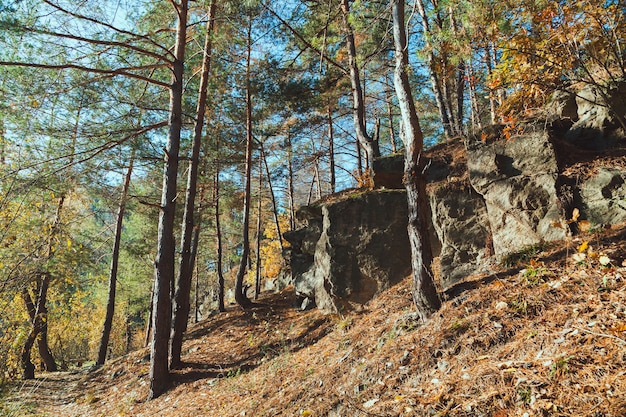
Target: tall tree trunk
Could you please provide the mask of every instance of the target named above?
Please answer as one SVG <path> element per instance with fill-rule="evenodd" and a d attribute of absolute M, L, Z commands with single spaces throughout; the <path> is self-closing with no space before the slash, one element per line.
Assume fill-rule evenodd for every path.
<path fill-rule="evenodd" d="M 349 21 L 350 7 L 350 0 L 341 0 L 341 7 L 343 19 L 343 28 L 345 32 L 351 83 L 353 99 L 353 115 L 357 138 L 360 145 L 366 152 L 367 166 L 370 169 L 373 165 L 372 163 L 374 158 L 380 156 L 380 152 L 375 147 L 372 139 L 368 134 L 366 130 L 365 104 L 364 95 L 362 89 L 358 64 L 356 59 L 357 55 L 353 29 Z"/>
<path fill-rule="evenodd" d="M 199 274 L 197 262 L 196 263 L 199 246 L 199 241 L 204 207 L 202 203 L 204 200 L 204 188 L 200 188 L 199 193 L 199 197 L 200 203 L 197 210 L 197 218 L 194 224 L 193 233 L 190 256 L 190 264 L 195 271 L 196 281 L 195 279 L 194 302 L 194 321 L 196 324 L 199 320 Z"/>
<path fill-rule="evenodd" d="M 320 173 L 319 166 L 319 158 L 316 156 L 313 162 L 314 164 L 314 178 L 316 194 L 316 199 L 318 200 L 322 198 L 322 186 Z"/>
<path fill-rule="evenodd" d="M 244 200 L 242 230 L 242 253 L 239 268 L 236 276 L 235 289 L 235 300 L 242 308 L 247 309 L 251 307 L 252 303 L 247 296 L 244 284 L 244 278 L 250 250 L 249 234 L 249 230 L 251 195 L 251 172 L 253 143 L 252 124 L 251 74 L 250 68 L 251 64 L 251 32 L 252 18 L 250 17 L 248 24 L 248 40 L 246 60 L 246 145 Z"/>
<path fill-rule="evenodd" d="M 178 17 L 176 35 L 175 58 L 172 66 L 173 77 L 170 89 L 168 142 L 166 147 L 161 202 L 161 208 L 159 216 L 157 255 L 155 265 L 154 294 L 152 322 L 152 335 L 150 369 L 150 386 L 149 399 L 156 398 L 166 391 L 170 384 L 170 377 L 168 365 L 169 349 L 169 342 L 171 327 L 171 284 L 174 277 L 175 265 L 175 249 L 174 226 L 177 186 L 178 164 L 182 123 L 182 104 L 184 65 L 186 41 L 186 32 L 188 9 L 188 0 L 181 0 L 179 4 L 175 4 Z"/>
<path fill-rule="evenodd" d="M 258 199 L 257 210 L 256 241 L 256 252 L 255 285 L 255 290 L 254 299 L 257 300 L 260 294 L 261 288 L 261 258 L 260 254 L 261 234 L 262 236 L 261 228 L 262 224 L 261 220 L 262 210 L 262 198 L 263 176 L 263 157 L 262 150 L 259 159 Z"/>
<path fill-rule="evenodd" d="M 214 200 L 215 222 L 217 253 L 216 254 L 217 260 L 216 264 L 218 281 L 218 309 L 221 313 L 226 311 L 224 302 L 225 294 L 225 282 L 223 272 L 223 266 L 222 264 L 223 258 L 222 235 L 220 217 L 220 209 L 219 200 L 220 196 L 219 191 L 220 184 L 219 177 L 220 170 L 219 157 L 219 139 L 216 138 L 216 162 L 215 160 L 216 169 L 214 181 Z"/>
<path fill-rule="evenodd" d="M 457 69 L 455 85 L 456 89 L 456 130 L 457 135 L 463 135 L 463 126 L 464 108 L 465 76 L 466 70 L 465 63 L 461 61 L 457 66 Z"/>
<path fill-rule="evenodd" d="M 488 87 L 489 93 L 490 112 L 491 120 L 491 124 L 495 124 L 497 119 L 497 103 L 496 94 L 493 88 Z M 492 77 L 493 69 L 492 65 L 491 50 L 489 45 L 486 45 L 485 50 L 485 64 L 487 71 L 488 79 Z"/>
<path fill-rule="evenodd" d="M 133 148 L 122 189 L 121 198 L 116 221 L 115 233 L 110 272 L 107 304 L 105 317 L 96 364 L 101 365 L 105 364 L 109 340 L 114 316 L 117 278 L 123 220 L 126 207 L 126 202 L 130 184 L 133 168 L 135 151 Z"/>
<path fill-rule="evenodd" d="M 288 188 L 289 210 L 290 230 L 296 230 L 295 207 L 294 184 L 293 158 L 293 154 L 291 136 L 290 129 L 291 128 L 287 127 L 287 137 L 288 167 Z"/>
<path fill-rule="evenodd" d="M 144 343 L 144 347 L 148 347 L 150 345 L 152 328 L 153 305 L 154 301 L 154 282 L 151 290 L 150 301 L 148 311 L 148 320 L 146 321 L 145 330 Z"/>
<path fill-rule="evenodd" d="M 405 185 L 407 193 L 409 216 L 408 231 L 412 258 L 413 280 L 413 299 L 419 315 L 422 320 L 426 319 L 435 311 L 440 308 L 441 303 L 435 287 L 430 269 L 432 258 L 432 252 L 427 234 L 428 218 L 428 200 L 426 194 L 426 183 L 424 174 L 423 136 L 420 126 L 408 79 L 407 70 L 408 65 L 407 42 L 404 20 L 404 0 L 391 0 L 393 20 L 393 29 L 395 52 L 395 67 L 394 82 L 403 123 L 405 146 L 406 150 L 405 169 Z"/>
<path fill-rule="evenodd" d="M 390 91 L 388 88 L 385 88 L 385 93 L 387 108 L 387 115 L 389 122 L 389 131 L 390 141 L 392 148 L 392 153 L 398 153 L 397 147 L 397 143 L 395 131 L 394 126 L 394 120 L 393 109 Z"/>
<path fill-rule="evenodd" d="M 331 193 L 336 193 L 336 172 L 335 161 L 334 138 L 333 119 L 332 114 L 332 110 L 329 104 L 327 111 L 328 132 L 329 146 L 329 163 L 330 179 L 330 183 Z"/>
<path fill-rule="evenodd" d="M 428 57 L 429 77 L 433 91 L 436 104 L 438 109 L 440 120 L 443 126 L 445 136 L 450 139 L 453 135 L 453 130 L 452 125 L 446 104 L 445 96 L 442 86 L 442 81 L 440 80 L 437 68 L 437 60 L 431 43 L 427 41 L 426 46 L 428 50 Z M 424 38 L 427 39 L 432 36 L 429 20 L 424 5 L 423 0 L 417 0 L 416 5 L 421 18 L 423 25 Z"/>
<path fill-rule="evenodd" d="M 477 131 L 477 130 L 482 128 L 482 123 L 480 117 L 476 88 L 476 84 L 473 66 L 471 58 L 468 63 L 468 84 L 471 107 L 471 120 L 473 133 Z"/>
<path fill-rule="evenodd" d="M 170 351 L 170 368 L 180 367 L 183 336 L 187 329 L 190 309 L 190 297 L 193 267 L 191 260 L 191 248 L 194 226 L 195 203 L 197 191 L 198 170 L 204 123 L 209 74 L 211 65 L 212 37 L 216 6 L 214 0 L 210 4 L 204 47 L 203 60 L 195 122 L 191 156 L 188 174 L 181 242 L 181 252 L 178 273 L 177 287 L 175 293 L 173 307 L 173 324 Z"/>
<path fill-rule="evenodd" d="M 265 152 L 262 145 L 261 145 L 260 149 L 261 155 L 265 168 L 266 175 L 273 209 L 273 216 L 278 237 L 280 246 L 282 252 L 284 249 L 278 211 L 278 208 L 273 187 L 269 168 Z"/>

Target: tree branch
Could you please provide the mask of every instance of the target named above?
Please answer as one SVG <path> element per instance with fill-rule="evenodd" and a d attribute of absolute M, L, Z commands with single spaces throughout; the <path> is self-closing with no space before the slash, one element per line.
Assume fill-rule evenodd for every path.
<path fill-rule="evenodd" d="M 49 0 L 43 0 L 45 3 L 61 12 L 76 18 L 90 22 L 110 29 L 116 32 L 144 40 L 153 45 L 163 50 L 173 58 L 174 58 L 173 53 L 169 49 L 164 47 L 145 35 L 137 34 L 126 30 L 120 29 L 110 24 L 76 13 L 70 11 L 58 5 L 53 3 Z"/>
<path fill-rule="evenodd" d="M 73 69 L 86 72 L 111 75 L 113 76 L 118 75 L 140 80 L 151 84 L 158 85 L 163 87 L 170 88 L 170 84 L 153 79 L 130 72 L 129 71 L 169 67 L 169 64 L 156 64 L 143 66 L 129 67 L 114 69 L 102 69 L 87 67 L 75 64 L 57 64 L 59 65 L 50 64 L 30 63 L 22 62 L 0 61 L 0 66 L 6 66 L 25 67 L 58 70 Z"/>
<path fill-rule="evenodd" d="M 308 41 L 299 33 L 286 21 L 267 5 L 263 3 L 263 6 L 268 12 L 274 16 L 295 36 L 302 42 L 304 43 L 307 48 L 311 49 L 324 58 L 328 62 L 332 65 L 339 69 L 344 75 L 349 75 L 349 71 L 340 64 L 329 57 L 317 48 L 315 47 Z"/>
<path fill-rule="evenodd" d="M 126 42 L 102 40 L 87 38 L 67 33 L 63 33 L 39 29 L 23 26 L 19 26 L 20 29 L 25 31 L 43 35 L 69 39 L 90 44 L 109 46 L 116 46 L 129 49 L 139 53 L 145 55 L 164 61 L 171 64 L 173 62 L 164 56 L 143 48 L 138 47 Z M 169 54 L 169 50 L 162 48 Z"/>

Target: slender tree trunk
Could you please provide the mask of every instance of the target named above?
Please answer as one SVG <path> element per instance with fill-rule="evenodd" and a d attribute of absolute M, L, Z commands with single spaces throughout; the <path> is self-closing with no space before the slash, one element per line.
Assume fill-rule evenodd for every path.
<path fill-rule="evenodd" d="M 363 177 L 363 175 L 364 169 L 363 171 L 362 156 L 362 149 L 360 145 L 358 139 L 355 143 L 356 147 L 357 165 L 357 172 L 358 176 L 362 181 Z"/>
<path fill-rule="evenodd" d="M 489 90 L 490 113 L 491 119 L 491 123 L 495 125 L 497 118 L 497 104 L 496 95 L 492 88 L 488 86 Z M 490 46 L 488 44 L 485 48 L 485 65 L 487 70 L 488 78 L 491 78 L 493 72 L 491 54 Z"/>
<path fill-rule="evenodd" d="M 170 332 L 171 328 L 171 283 L 174 278 L 175 264 L 175 249 L 174 226 L 177 186 L 177 177 L 182 121 L 182 104 L 184 65 L 186 41 L 186 32 L 188 9 L 188 0 L 181 0 L 179 4 L 175 4 L 178 16 L 175 53 L 175 58 L 173 64 L 173 77 L 170 89 L 169 118 L 169 127 L 165 158 L 162 192 L 161 207 L 159 218 L 157 255 L 155 265 L 154 295 L 152 325 L 152 336 L 150 370 L 150 386 L 149 399 L 155 399 L 168 389 L 170 382 L 170 377 L 168 365 Z"/>
<path fill-rule="evenodd" d="M 335 161 L 334 138 L 333 119 L 332 114 L 332 110 L 330 106 L 328 106 L 327 111 L 328 130 L 329 148 L 329 161 L 330 179 L 330 183 L 331 193 L 336 193 L 336 172 Z"/>
<path fill-rule="evenodd" d="M 216 255 L 217 259 L 217 266 L 216 264 L 218 281 L 218 309 L 221 313 L 226 311 L 224 302 L 225 294 L 225 282 L 223 272 L 223 258 L 222 235 L 220 217 L 220 209 L 219 200 L 220 196 L 219 191 L 220 184 L 219 177 L 220 170 L 219 161 L 219 140 L 216 138 L 216 153 L 217 155 L 215 165 L 216 165 L 216 169 L 214 181 L 214 198 L 215 220 L 216 239 L 217 251 Z"/>
<path fill-rule="evenodd" d="M 154 284 L 153 282 L 153 287 L 151 291 L 150 301 L 149 305 L 148 314 L 148 320 L 146 321 L 144 341 L 144 347 L 148 347 L 150 345 L 152 326 L 153 309 L 154 297 Z"/>
<path fill-rule="evenodd" d="M 116 288 L 122 229 L 127 197 L 130 185 L 133 168 L 135 151 L 133 149 L 123 185 L 120 203 L 117 216 L 109 280 L 108 297 L 105 317 L 96 364 L 101 365 L 105 364 L 109 340 L 112 327 L 115 309 Z"/>
<path fill-rule="evenodd" d="M 392 102 L 390 90 L 386 87 L 385 92 L 387 108 L 387 115 L 389 122 L 389 129 L 390 141 L 392 148 L 393 153 L 398 153 L 397 147 L 397 143 L 395 131 L 394 126 L 394 119 Z"/>
<path fill-rule="evenodd" d="M 409 215 L 408 231 L 412 257 L 413 281 L 413 299 L 421 319 L 425 320 L 435 311 L 440 308 L 441 304 L 432 277 L 430 267 L 432 260 L 432 252 L 427 234 L 428 216 L 428 200 L 426 194 L 426 184 L 424 172 L 423 137 L 411 91 L 406 70 L 408 65 L 407 43 L 404 20 L 404 0 L 391 0 L 393 20 L 393 28 L 395 52 L 395 71 L 394 82 L 403 123 L 405 146 L 406 150 L 405 169 L 405 185 L 407 192 Z"/>
<path fill-rule="evenodd" d="M 190 256 L 190 264 L 195 271 L 196 281 L 195 279 L 194 300 L 194 321 L 196 324 L 199 320 L 199 275 L 198 266 L 196 261 L 199 247 L 199 241 L 204 208 L 202 204 L 204 200 L 204 189 L 201 187 L 199 194 L 200 204 L 197 210 L 197 220 L 194 225 Z"/>
<path fill-rule="evenodd" d="M 287 137 L 288 167 L 288 190 L 289 208 L 290 230 L 296 230 L 295 211 L 294 181 L 293 162 L 293 154 L 291 136 L 289 126 L 287 129 Z"/>
<path fill-rule="evenodd" d="M 460 62 L 457 66 L 456 81 L 456 114 L 457 112 L 456 121 L 456 130 L 458 135 L 463 135 L 463 128 L 464 106 L 465 78 L 466 68 L 464 62 Z"/>
<path fill-rule="evenodd" d="M 468 63 L 468 84 L 469 92 L 471 107 L 471 116 L 472 128 L 474 132 L 482 128 L 482 123 L 480 119 L 480 115 L 479 111 L 474 73 L 473 65 L 471 59 L 470 59 Z"/>
<path fill-rule="evenodd" d="M 249 230 L 251 195 L 251 172 L 253 143 L 252 128 L 252 109 L 251 86 L 251 74 L 250 70 L 251 62 L 251 16 L 248 25 L 248 41 L 246 61 L 246 147 L 245 170 L 245 185 L 244 194 L 242 247 L 242 253 L 239 268 L 236 276 L 235 289 L 235 300 L 242 308 L 247 309 L 251 307 L 252 303 L 247 296 L 244 284 L 244 278 L 250 250 L 249 234 Z"/>
<path fill-rule="evenodd" d="M 347 48 L 353 99 L 353 115 L 357 138 L 359 143 L 366 153 L 367 165 L 368 169 L 373 166 L 372 162 L 374 158 L 380 156 L 373 145 L 373 141 L 366 131 L 365 102 L 361 84 L 359 69 L 356 57 L 357 56 L 353 28 L 349 21 L 350 7 L 350 0 L 341 0 L 341 5 L 343 20 L 343 26 L 346 36 L 346 46 Z"/>
<path fill-rule="evenodd" d="M 439 77 L 436 62 L 437 59 L 434 53 L 433 47 L 428 41 L 425 46 L 429 49 L 428 56 L 429 78 L 433 89 L 435 101 L 438 109 L 440 119 L 443 126 L 445 136 L 450 139 L 453 135 L 452 125 L 446 105 L 445 96 L 442 87 L 442 82 Z M 429 20 L 425 10 L 423 0 L 417 0 L 416 3 L 417 8 L 423 23 L 423 31 L 426 39 L 431 36 L 431 32 Z"/>
<path fill-rule="evenodd" d="M 257 214 L 256 237 L 256 255 L 255 286 L 255 292 L 254 299 L 257 300 L 260 294 L 261 288 L 261 258 L 260 254 L 261 234 L 262 236 L 261 228 L 262 224 L 261 220 L 262 210 L 262 200 L 263 174 L 263 155 L 261 150 L 261 155 L 259 159 L 259 164 L 258 195 Z"/>
<path fill-rule="evenodd" d="M 282 239 L 282 235 L 279 218 L 278 212 L 278 208 L 275 196 L 274 189 L 272 184 L 270 172 L 265 152 L 262 145 L 261 145 L 260 149 L 261 155 L 265 168 L 266 175 L 272 203 L 273 211 L 273 216 L 278 237 L 281 250 L 281 253 L 284 249 Z"/>
<path fill-rule="evenodd" d="M 170 351 L 170 368 L 180 367 L 183 336 L 187 329 L 190 309 L 190 297 L 193 267 L 191 260 L 191 248 L 194 226 L 195 203 L 197 190 L 198 170 L 204 123 L 209 74 L 211 65 L 212 37 L 216 6 L 214 0 L 210 4 L 204 47 L 203 60 L 195 122 L 191 156 L 188 174 L 181 242 L 181 252 L 178 273 L 177 287 L 175 293 L 173 307 L 173 324 Z"/>
<path fill-rule="evenodd" d="M 316 156 L 313 162 L 314 164 L 314 178 L 316 193 L 316 198 L 317 200 L 321 199 L 322 195 L 322 187 L 320 174 L 319 165 L 319 158 L 317 157 Z"/>

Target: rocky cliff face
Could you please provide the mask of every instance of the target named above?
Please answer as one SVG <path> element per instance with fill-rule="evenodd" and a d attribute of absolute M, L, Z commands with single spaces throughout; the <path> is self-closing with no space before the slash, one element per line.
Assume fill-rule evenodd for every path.
<path fill-rule="evenodd" d="M 431 163 L 428 170 L 430 207 L 432 215 L 431 241 L 435 250 L 437 279 L 442 289 L 449 287 L 470 275 L 483 270 L 506 255 L 537 243 L 562 239 L 577 230 L 557 226 L 571 217 L 574 207 L 580 211 L 581 217 L 597 227 L 626 222 L 626 128 L 622 126 L 626 111 L 623 101 L 626 93 L 626 84 L 618 84 L 606 95 L 591 89 L 575 95 L 559 94 L 542 123 L 528 123 L 514 127 L 491 126 L 465 141 L 458 140 L 430 149 Z M 309 304 L 314 301 L 325 312 L 336 312 L 362 304 L 410 273 L 410 254 L 406 229 L 407 204 L 401 183 L 402 155 L 395 155 L 376 162 L 375 184 L 379 189 L 367 192 L 354 190 L 300 209 L 297 216 L 304 227 L 284 234 L 292 246 L 288 258 L 295 291 Z M 589 97 L 597 99 L 591 105 Z"/>

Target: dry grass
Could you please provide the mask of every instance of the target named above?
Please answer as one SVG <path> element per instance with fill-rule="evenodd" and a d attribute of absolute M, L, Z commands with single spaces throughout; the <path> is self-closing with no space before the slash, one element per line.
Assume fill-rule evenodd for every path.
<path fill-rule="evenodd" d="M 611 258 L 611 267 L 602 267 L 596 259 L 575 266 L 565 242 L 537 255 L 530 263 L 476 277 L 450 290 L 441 310 L 426 323 L 415 322 L 408 279 L 390 289 L 360 311 L 344 317 L 323 316 L 315 311 L 301 312 L 292 308 L 292 291 L 265 296 L 261 305 L 246 313 L 234 307 L 192 327 L 184 348 L 185 368 L 174 372 L 174 388 L 155 401 L 148 401 L 148 350 L 137 351 L 92 372 L 48 374 L 32 382 L 15 384 L 4 396 L 0 414 L 58 416 L 474 416 L 625 416 L 626 412 L 626 270 L 622 263 L 626 258 L 626 226 L 591 236 L 597 249 Z"/>

